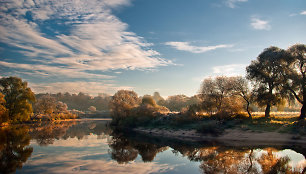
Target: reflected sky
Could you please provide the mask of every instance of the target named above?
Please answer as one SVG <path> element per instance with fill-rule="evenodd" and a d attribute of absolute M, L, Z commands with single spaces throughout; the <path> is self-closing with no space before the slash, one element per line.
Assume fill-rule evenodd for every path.
<path fill-rule="evenodd" d="M 1 130 L 1 135 L 13 136 L 14 133 L 20 137 L 22 132 L 26 138 L 22 143 L 23 149 L 33 149 L 32 153 L 27 153 L 27 157 L 21 164 L 22 168 L 15 167 L 16 173 L 124 173 L 213 173 L 217 172 L 222 173 L 259 173 L 278 172 L 301 173 L 306 165 L 306 161 L 304 156 L 304 148 L 276 147 L 228 147 L 220 144 L 200 143 L 196 144 L 180 143 L 169 140 L 165 140 L 147 137 L 145 138 L 130 134 L 130 136 L 112 132 L 105 121 L 89 121 L 85 122 L 63 123 L 48 125 L 43 125 L 33 128 L 14 129 L 12 133 L 5 132 Z M 6 141 L 2 141 L 1 148 L 1 161 L 3 162 L 5 158 L 3 154 L 14 154 L 14 147 L 21 147 L 17 145 L 10 147 L 8 142 L 12 139 L 16 145 L 20 142 L 15 139 L 6 138 Z"/>

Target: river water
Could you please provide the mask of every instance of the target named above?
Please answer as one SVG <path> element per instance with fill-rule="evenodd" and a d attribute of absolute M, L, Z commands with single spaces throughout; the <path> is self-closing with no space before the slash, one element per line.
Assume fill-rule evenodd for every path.
<path fill-rule="evenodd" d="M 86 120 L 69 122 L 43 123 L 34 126 L 24 125 L 19 125 L 0 129 L 0 173 L 51 173 L 146 173 L 180 173 L 184 174 L 203 173 L 301 173 L 306 166 L 305 153 L 305 147 L 298 145 L 255 146 L 249 145 L 240 146 L 228 144 L 223 144 L 219 142 L 186 142 L 143 135 L 136 134 L 131 132 L 115 132 L 107 125 L 109 121 L 105 120 Z"/>

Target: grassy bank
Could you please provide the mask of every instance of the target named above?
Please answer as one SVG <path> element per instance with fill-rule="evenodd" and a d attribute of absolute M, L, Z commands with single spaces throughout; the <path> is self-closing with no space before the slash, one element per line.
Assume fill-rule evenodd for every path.
<path fill-rule="evenodd" d="M 263 115 L 256 115 L 251 119 L 243 115 L 238 115 L 230 117 L 223 117 L 219 115 L 211 116 L 193 116 L 181 114 L 177 114 L 169 116 L 154 116 L 156 117 L 148 116 L 132 116 L 120 119 L 113 123 L 116 127 L 125 128 L 138 128 L 153 129 L 176 130 L 195 130 L 199 133 L 216 135 L 220 135 L 226 130 L 232 129 L 236 129 L 244 131 L 265 132 L 273 132 L 295 134 L 298 136 L 306 136 L 306 124 L 305 120 L 298 120 L 298 116 L 292 115 L 285 115 L 277 116 L 277 114 L 266 119 Z"/>

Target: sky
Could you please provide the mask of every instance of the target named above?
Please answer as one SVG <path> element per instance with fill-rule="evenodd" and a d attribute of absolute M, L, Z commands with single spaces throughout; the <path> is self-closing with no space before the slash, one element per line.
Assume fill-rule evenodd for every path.
<path fill-rule="evenodd" d="M 182 94 L 189 96 L 197 94 L 202 80 L 209 77 L 245 75 L 245 69 L 266 47 L 275 46 L 285 49 L 296 43 L 306 44 L 306 0 L 153 0 L 1 0 L 0 5 L 0 77 L 17 76 L 27 81 L 32 90 L 36 93 L 53 93 L 64 92 L 77 93 L 82 92 L 94 95 L 101 93 L 113 94 L 119 89 L 134 90 L 138 95 L 151 94 L 156 91 L 163 96 Z"/>

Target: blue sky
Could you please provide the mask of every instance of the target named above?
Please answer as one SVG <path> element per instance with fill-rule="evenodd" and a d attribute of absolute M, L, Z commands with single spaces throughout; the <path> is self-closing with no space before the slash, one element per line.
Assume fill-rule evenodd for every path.
<path fill-rule="evenodd" d="M 284 49 L 296 43 L 306 43 L 306 0 L 154 0 L 23 0 L 6 0 L 0 2 L 0 76 L 18 76 L 28 81 L 31 88 L 36 92 L 66 92 L 77 93 L 81 91 L 93 95 L 100 93 L 114 94 L 118 89 L 128 89 L 136 91 L 139 95 L 150 94 L 157 90 L 163 96 L 179 94 L 193 95 L 197 93 L 201 82 L 204 78 L 222 75 L 244 75 L 246 66 L 265 48 L 273 45 Z"/>

